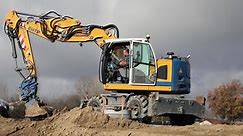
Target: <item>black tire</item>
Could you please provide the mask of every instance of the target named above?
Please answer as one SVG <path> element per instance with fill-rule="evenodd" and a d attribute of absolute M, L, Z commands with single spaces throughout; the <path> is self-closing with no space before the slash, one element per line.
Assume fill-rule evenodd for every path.
<path fill-rule="evenodd" d="M 5 101 L 0 99 L 0 116 L 7 117 L 9 117 L 9 104 Z"/>
<path fill-rule="evenodd" d="M 0 116 L 4 116 L 2 117 L 8 118 L 9 116 L 9 111 L 6 109 L 0 109 Z"/>
<path fill-rule="evenodd" d="M 100 110 L 98 111 L 103 110 L 104 105 L 106 105 L 107 101 L 105 97 L 97 96 L 98 97 L 93 97 L 90 99 L 89 100 L 87 104 L 87 106 L 91 106 L 92 107 L 96 110 Z"/>
<path fill-rule="evenodd" d="M 191 125 L 195 123 L 195 119 L 196 119 L 194 116 L 190 115 L 173 115 L 175 116 L 170 116 L 170 119 L 171 125 L 179 125 L 177 126 Z"/>
<path fill-rule="evenodd" d="M 146 96 L 140 95 L 134 95 L 136 96 L 131 96 L 128 101 L 127 103 L 127 107 L 131 112 L 131 119 L 138 120 L 142 122 L 148 121 L 147 120 L 148 105 L 148 101 Z"/>
<path fill-rule="evenodd" d="M 96 108 L 100 108 L 101 106 L 101 104 L 98 97 L 92 97 L 93 98 L 89 99 L 89 102 L 88 100 L 87 106 L 95 107 Z"/>

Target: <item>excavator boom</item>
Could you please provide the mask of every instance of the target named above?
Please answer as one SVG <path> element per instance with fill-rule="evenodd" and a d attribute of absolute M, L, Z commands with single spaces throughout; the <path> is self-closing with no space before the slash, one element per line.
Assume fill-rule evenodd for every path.
<path fill-rule="evenodd" d="M 5 32 L 9 37 L 12 47 L 12 54 L 13 58 L 17 59 L 17 50 L 16 44 L 19 48 L 26 68 L 19 68 L 18 64 L 16 59 L 16 71 L 20 74 L 23 79 L 19 87 L 19 92 L 21 100 L 26 101 L 26 117 L 33 117 L 42 116 L 47 114 L 46 110 L 41 107 L 42 103 L 37 95 L 38 86 L 37 73 L 36 66 L 32 49 L 29 33 L 36 35 L 52 42 L 58 41 L 61 42 L 77 42 L 81 44 L 84 42 L 94 42 L 99 46 L 97 47 L 103 48 L 105 40 L 110 39 L 115 39 L 119 37 L 119 30 L 115 25 L 111 24 L 105 26 L 93 25 L 88 25 L 86 26 L 82 25 L 80 21 L 69 16 L 60 15 L 54 11 L 50 11 L 44 14 L 40 15 L 35 15 L 14 11 L 10 11 L 7 15 L 5 19 L 5 24 L 4 28 Z"/>

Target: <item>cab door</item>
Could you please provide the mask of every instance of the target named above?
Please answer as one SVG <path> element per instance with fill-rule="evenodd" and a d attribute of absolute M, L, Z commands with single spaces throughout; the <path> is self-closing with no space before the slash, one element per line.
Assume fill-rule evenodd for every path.
<path fill-rule="evenodd" d="M 139 42 L 133 41 L 135 42 L 132 42 L 130 57 L 130 69 L 129 80 L 129 84 L 136 85 L 155 85 L 156 79 L 156 72 L 157 74 L 156 64 L 155 60 L 156 60 L 155 56 L 150 44 L 146 42 Z"/>

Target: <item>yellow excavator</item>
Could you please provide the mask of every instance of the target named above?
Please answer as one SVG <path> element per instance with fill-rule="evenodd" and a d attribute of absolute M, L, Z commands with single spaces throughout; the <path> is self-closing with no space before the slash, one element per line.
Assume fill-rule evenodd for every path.
<path fill-rule="evenodd" d="M 41 15 L 35 15 L 14 11 L 10 11 L 5 18 L 5 24 L 4 28 L 5 32 L 9 37 L 12 47 L 12 55 L 16 62 L 16 70 L 24 78 L 19 87 L 19 93 L 21 100 L 25 101 L 26 109 L 26 117 L 34 117 L 45 116 L 48 114 L 43 103 L 37 95 L 37 90 L 38 84 L 36 66 L 29 36 L 29 32 L 33 34 L 53 42 L 57 41 L 62 42 L 76 42 L 81 45 L 85 42 L 95 42 L 102 50 L 99 65 L 99 81 L 103 83 L 104 89 L 112 92 L 109 94 L 105 94 L 85 100 L 81 101 L 81 107 L 90 106 L 98 108 L 110 116 L 116 117 L 122 115 L 125 117 L 146 122 L 157 121 L 159 117 L 160 122 L 179 123 L 185 124 L 192 123 L 197 119 L 202 119 L 204 116 L 204 109 L 205 99 L 200 97 L 194 100 L 184 98 L 182 95 L 190 93 L 190 69 L 189 56 L 185 57 L 176 56 L 173 52 L 168 52 L 165 58 L 156 59 L 153 49 L 149 41 L 151 37 L 141 38 L 119 38 L 119 31 L 117 26 L 113 24 L 103 26 L 95 25 L 82 25 L 80 21 L 69 16 L 63 16 L 54 11 L 50 11 Z M 17 61 L 17 45 L 20 50 L 26 68 L 19 68 Z"/>

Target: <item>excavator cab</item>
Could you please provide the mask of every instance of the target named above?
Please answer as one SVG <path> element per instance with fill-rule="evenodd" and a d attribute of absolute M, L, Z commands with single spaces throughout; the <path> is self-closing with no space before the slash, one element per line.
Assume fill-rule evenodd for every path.
<path fill-rule="evenodd" d="M 177 94 L 186 94 L 190 92 L 190 68 L 189 59 L 185 57 L 181 57 L 175 56 L 173 52 L 168 52 L 166 58 L 156 59 L 153 49 L 148 40 L 149 39 L 115 39 L 113 40 L 107 40 L 103 48 L 102 54 L 100 60 L 100 79 L 103 84 L 105 89 L 111 91 L 125 92 L 130 90 L 148 92 L 155 92 Z M 127 64 L 126 67 L 121 66 L 121 61 L 125 59 Z M 124 50 L 128 50 L 129 55 L 125 57 L 124 54 Z"/>
<path fill-rule="evenodd" d="M 149 43 L 144 41 L 144 39 L 126 39 L 122 40 L 121 39 L 117 40 L 113 40 L 107 41 L 107 42 L 104 46 L 104 48 L 101 56 L 100 67 L 100 78 L 103 84 L 109 83 L 118 84 L 141 85 L 155 85 L 156 69 L 155 57 L 152 49 Z"/>

